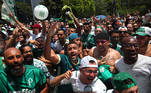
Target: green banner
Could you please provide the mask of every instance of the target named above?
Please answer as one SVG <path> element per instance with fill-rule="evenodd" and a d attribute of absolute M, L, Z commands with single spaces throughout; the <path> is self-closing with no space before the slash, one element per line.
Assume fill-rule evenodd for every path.
<path fill-rule="evenodd" d="M 10 18 L 8 14 L 11 13 L 15 16 L 14 5 L 15 7 L 15 1 L 13 0 L 3 0 L 3 3 L 1 13 L 1 18 L 9 22 L 13 25 L 15 24 L 15 21 L 14 21 Z"/>

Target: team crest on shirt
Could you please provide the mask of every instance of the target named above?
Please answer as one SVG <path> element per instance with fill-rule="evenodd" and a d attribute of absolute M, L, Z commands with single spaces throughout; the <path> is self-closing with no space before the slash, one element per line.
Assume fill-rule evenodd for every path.
<path fill-rule="evenodd" d="M 28 81 L 29 86 L 31 86 L 31 85 L 33 81 L 33 79 L 31 78 L 29 78 Z"/>
<path fill-rule="evenodd" d="M 99 69 L 100 72 L 104 72 L 105 68 L 104 70 L 104 67 L 103 67 Z"/>

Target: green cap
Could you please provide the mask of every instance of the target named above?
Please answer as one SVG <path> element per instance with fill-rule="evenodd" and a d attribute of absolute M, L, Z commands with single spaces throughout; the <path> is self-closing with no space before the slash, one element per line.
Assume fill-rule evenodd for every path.
<path fill-rule="evenodd" d="M 146 36 L 149 35 L 145 32 L 145 28 L 144 27 L 140 27 L 136 32 L 136 35 L 142 36 Z"/>
<path fill-rule="evenodd" d="M 112 82 L 114 89 L 119 91 L 130 88 L 134 86 L 136 86 L 136 82 L 135 79 L 133 79 L 131 75 L 125 72 L 121 72 L 119 73 L 113 76 L 115 77 L 112 78 Z"/>

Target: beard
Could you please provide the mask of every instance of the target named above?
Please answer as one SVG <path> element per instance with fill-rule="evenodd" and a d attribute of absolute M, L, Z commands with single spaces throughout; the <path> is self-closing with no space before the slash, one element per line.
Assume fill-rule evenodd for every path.
<path fill-rule="evenodd" d="M 33 56 L 32 55 L 28 55 L 24 57 L 24 64 L 28 65 L 32 65 L 33 63 Z"/>
<path fill-rule="evenodd" d="M 18 76 L 22 75 L 23 71 L 24 71 L 24 67 L 22 63 L 16 63 L 12 65 L 8 64 L 7 65 L 6 69 L 14 76 Z"/>
<path fill-rule="evenodd" d="M 136 54 L 127 53 L 129 54 L 126 54 L 124 58 L 128 63 L 129 64 L 133 64 L 137 61 L 138 57 L 138 56 L 137 52 Z"/>
<path fill-rule="evenodd" d="M 20 65 L 22 66 L 18 69 L 11 69 L 10 72 L 14 75 L 19 76 L 23 71 L 23 65 Z"/>
<path fill-rule="evenodd" d="M 3 56 L 4 50 L 5 49 L 1 49 L 0 47 L 0 56 Z"/>

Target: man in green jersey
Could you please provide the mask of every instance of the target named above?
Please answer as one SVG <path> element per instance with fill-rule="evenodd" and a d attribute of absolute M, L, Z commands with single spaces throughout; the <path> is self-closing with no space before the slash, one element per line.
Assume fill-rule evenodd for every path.
<path fill-rule="evenodd" d="M 0 69 L 3 68 L 3 64 L 2 60 L 3 58 L 3 54 L 5 47 L 6 44 L 4 39 L 0 38 Z"/>
<path fill-rule="evenodd" d="M 84 23 L 83 26 L 84 30 L 83 28 L 84 31 L 82 35 L 81 34 L 81 38 L 83 45 L 83 49 L 88 49 L 86 48 L 91 49 L 94 45 L 95 47 L 95 41 L 94 36 L 90 34 L 91 28 L 91 27 L 90 23 L 86 22 L 88 23 Z"/>
<path fill-rule="evenodd" d="M 79 57 L 80 51 L 79 47 L 76 43 L 72 42 L 70 42 L 67 46 L 67 55 L 57 54 L 55 53 L 53 49 L 51 49 L 51 44 L 50 46 L 51 40 L 52 35 L 53 37 L 53 30 L 50 30 L 48 34 L 47 33 L 47 37 L 44 50 L 44 57 L 52 63 L 56 65 L 53 65 L 57 67 L 55 67 L 56 71 L 57 72 L 52 73 L 53 76 L 56 76 L 64 73 L 69 70 L 79 70 L 79 65 L 81 61 L 81 59 Z M 59 86 L 58 91 L 57 93 L 73 93 L 72 89 L 70 88 L 73 88 L 69 85 L 68 87 L 67 85 L 63 86 L 61 86 L 63 85 Z M 67 86 L 66 89 L 65 86 Z M 70 89 L 72 90 L 69 90 Z"/>
<path fill-rule="evenodd" d="M 29 92 L 34 93 L 47 93 L 46 90 L 46 78 L 43 72 L 38 68 L 31 66 L 27 65 L 23 65 L 24 58 L 23 57 L 18 49 L 14 48 L 8 48 L 4 53 L 4 62 L 5 66 L 3 70 L 2 68 L 0 71 L 0 93 L 18 92 L 20 93 L 24 92 L 29 93 Z"/>

